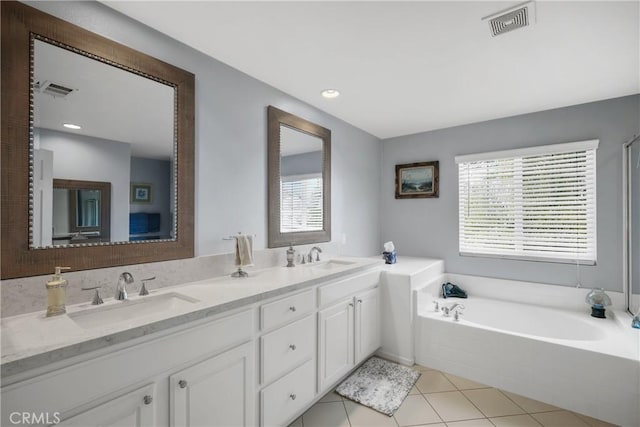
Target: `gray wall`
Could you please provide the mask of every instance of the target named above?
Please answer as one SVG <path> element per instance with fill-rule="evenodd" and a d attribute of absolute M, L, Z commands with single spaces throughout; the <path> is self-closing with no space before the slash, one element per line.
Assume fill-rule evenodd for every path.
<path fill-rule="evenodd" d="M 322 171 L 322 151 L 314 151 L 316 152 L 311 152 L 281 157 L 281 176 L 288 176 L 321 173 Z"/>
<path fill-rule="evenodd" d="M 82 135 L 77 135 L 45 129 L 39 129 L 40 148 L 53 151 L 53 178 L 107 182 L 111 183 L 111 241 L 129 241 L 129 183 L 131 148 L 130 144 Z"/>
<path fill-rule="evenodd" d="M 379 227 L 379 193 L 381 150 L 379 139 L 325 113 L 116 12 L 97 2 L 26 2 L 34 7 L 196 74 L 196 184 L 195 235 L 197 255 L 232 252 L 232 243 L 221 239 L 239 231 L 255 234 L 254 249 L 266 248 L 267 221 L 267 106 L 272 105 L 332 130 L 332 223 L 333 241 L 341 242 L 342 232 L 347 234 L 346 245 L 341 246 L 341 252 L 357 255 L 370 255 L 377 252 L 380 240 Z"/>
<path fill-rule="evenodd" d="M 599 138 L 600 145 L 597 151 L 597 225 L 598 260 L 596 266 L 580 266 L 579 278 L 584 287 L 600 287 L 622 292 L 622 144 L 635 134 L 640 133 L 640 95 L 619 98 L 467 125 L 384 140 L 381 194 L 382 241 L 393 240 L 399 255 L 425 256 L 444 259 L 448 272 L 575 286 L 577 279 L 576 265 L 468 257 L 458 255 L 458 205 L 457 166 L 454 162 L 454 156 L 458 155 Z M 436 160 L 440 162 L 440 197 L 436 199 L 394 199 L 394 169 L 396 164 Z"/>

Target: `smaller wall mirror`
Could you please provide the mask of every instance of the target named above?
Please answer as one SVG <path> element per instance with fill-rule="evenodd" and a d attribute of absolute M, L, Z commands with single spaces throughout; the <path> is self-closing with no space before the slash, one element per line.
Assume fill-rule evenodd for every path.
<path fill-rule="evenodd" d="M 269 248 L 330 241 L 331 237 L 330 224 L 331 213 L 330 206 L 330 194 L 331 134 L 330 130 L 269 105 L 268 110 L 269 192 Z"/>

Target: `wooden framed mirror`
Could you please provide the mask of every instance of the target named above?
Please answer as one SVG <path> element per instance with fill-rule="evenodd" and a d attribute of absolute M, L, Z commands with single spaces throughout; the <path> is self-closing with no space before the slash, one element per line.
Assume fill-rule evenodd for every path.
<path fill-rule="evenodd" d="M 1 80 L 2 100 L 2 203 L 1 210 L 2 254 L 1 277 L 5 279 L 50 273 L 55 265 L 71 266 L 72 271 L 192 257 L 194 252 L 194 94 L 195 78 L 193 74 L 18 2 L 2 2 Z M 88 199 L 86 215 L 96 214 L 108 205 L 109 230 L 100 230 L 101 238 L 54 241 L 52 193 L 54 180 L 95 181 L 106 183 L 110 188 L 109 200 Z M 151 182 L 149 170 L 162 169 L 161 177 L 153 182 L 154 199 L 163 206 L 153 206 L 153 214 L 163 219 L 164 228 L 161 239 L 130 238 L 129 217 L 135 210 L 129 202 L 130 182 Z M 82 122 L 81 129 L 67 129 L 76 119 Z M 85 234 L 99 232 L 87 229 Z"/>
<path fill-rule="evenodd" d="M 268 106 L 268 200 L 268 244 L 270 248 L 313 243 L 326 242 L 331 240 L 331 134 L 330 130 L 272 106 Z"/>

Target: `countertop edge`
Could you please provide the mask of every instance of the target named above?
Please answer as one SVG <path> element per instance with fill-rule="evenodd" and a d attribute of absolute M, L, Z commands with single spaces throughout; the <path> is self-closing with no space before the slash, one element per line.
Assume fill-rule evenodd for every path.
<path fill-rule="evenodd" d="M 219 314 L 253 304 L 288 293 L 345 277 L 374 268 L 379 267 L 382 263 L 366 262 L 349 269 L 325 275 L 253 295 L 214 305 L 142 325 L 53 349 L 0 363 L 0 375 L 4 383 L 9 378 L 50 364 L 61 363 L 65 360 L 134 340 L 189 323 L 215 316 Z"/>

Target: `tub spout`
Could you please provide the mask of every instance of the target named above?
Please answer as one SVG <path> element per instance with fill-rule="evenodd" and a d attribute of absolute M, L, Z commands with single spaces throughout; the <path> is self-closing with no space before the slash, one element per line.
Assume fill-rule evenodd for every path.
<path fill-rule="evenodd" d="M 453 305 L 447 306 L 442 307 L 443 316 L 445 317 L 449 317 L 450 313 L 454 311 L 456 311 L 456 309 L 464 309 L 464 305 L 458 303 L 454 303 Z"/>

